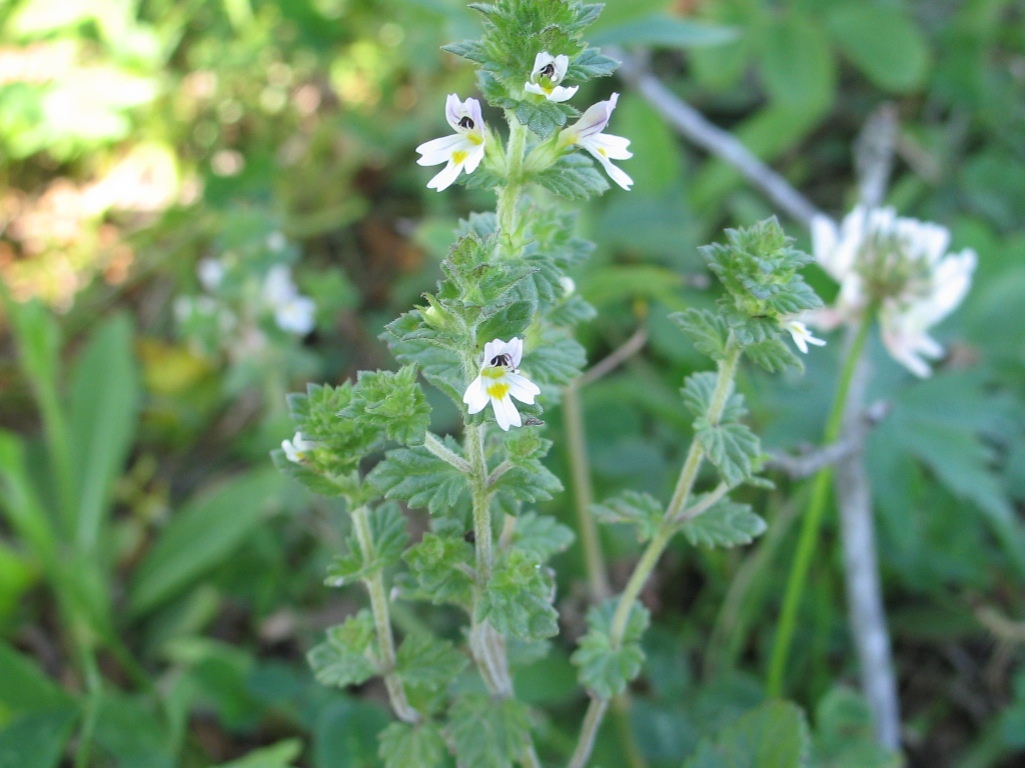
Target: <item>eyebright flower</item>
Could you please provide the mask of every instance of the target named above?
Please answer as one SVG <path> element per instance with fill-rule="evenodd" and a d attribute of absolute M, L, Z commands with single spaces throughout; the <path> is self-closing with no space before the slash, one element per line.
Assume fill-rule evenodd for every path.
<path fill-rule="evenodd" d="M 893 208 L 867 210 L 859 205 L 838 226 L 825 216 L 815 218 L 812 224 L 813 246 L 818 263 L 842 286 L 836 305 L 816 313 L 814 322 L 825 329 L 856 320 L 869 304 L 877 307 L 884 344 L 892 357 L 917 376 L 929 376 L 932 370 L 924 358 L 939 358 L 943 349 L 926 331 L 955 309 L 966 295 L 977 260 L 975 252 L 968 248 L 957 254 L 948 254 L 950 232 L 941 225 L 897 216 Z"/>
<path fill-rule="evenodd" d="M 428 182 L 427 187 L 442 191 L 452 184 L 463 169 L 468 175 L 477 168 L 485 154 L 485 137 L 484 126 L 479 102 L 472 97 L 461 102 L 456 94 L 448 94 L 446 102 L 446 120 L 457 133 L 423 143 L 415 149 L 422 156 L 416 162 L 423 167 L 446 163 L 446 167 Z"/>
<path fill-rule="evenodd" d="M 622 137 L 601 133 L 607 125 L 618 100 L 618 93 L 613 93 L 609 100 L 596 103 L 587 109 L 576 123 L 562 130 L 559 137 L 559 146 L 564 147 L 578 145 L 590 153 L 603 166 L 610 177 L 623 189 L 629 190 L 634 181 L 626 173 L 611 163 L 612 159 L 622 160 L 632 157 L 632 153 L 627 149 L 631 141 Z"/>
<path fill-rule="evenodd" d="M 262 291 L 264 300 L 273 312 L 276 324 L 284 331 L 305 337 L 315 327 L 315 316 L 316 306 L 313 300 L 300 294 L 292 279 L 291 272 L 287 265 L 279 264 L 272 267 L 265 277 Z"/>
<path fill-rule="evenodd" d="M 281 444 L 282 449 L 287 459 L 294 463 L 301 463 L 303 458 L 303 454 L 311 450 L 314 446 L 313 442 L 306 440 L 302 438 L 301 432 L 297 431 L 291 440 L 283 440 Z"/>
<path fill-rule="evenodd" d="M 497 423 L 502 430 L 507 431 L 513 425 L 518 427 L 522 425 L 521 417 L 511 397 L 527 404 L 533 404 L 540 391 L 539 387 L 520 373 L 518 367 L 521 360 L 523 343 L 520 338 L 515 337 L 506 342 L 496 338 L 485 345 L 480 373 L 466 389 L 463 398 L 470 414 L 475 414 L 483 410 L 490 401 L 492 405 Z"/>
<path fill-rule="evenodd" d="M 815 337 L 807 327 L 805 323 L 795 319 L 780 320 L 780 324 L 784 331 L 789 332 L 795 344 L 801 352 L 807 354 L 808 350 L 808 344 L 822 346 L 827 343 L 823 340 Z"/>
<path fill-rule="evenodd" d="M 571 98 L 578 90 L 578 86 L 564 87 L 559 85 L 565 76 L 569 62 L 567 55 L 560 55 L 553 57 L 547 52 L 541 52 L 536 55 L 530 79 L 524 86 L 524 91 L 543 96 L 548 100 L 554 102 L 564 102 Z"/>

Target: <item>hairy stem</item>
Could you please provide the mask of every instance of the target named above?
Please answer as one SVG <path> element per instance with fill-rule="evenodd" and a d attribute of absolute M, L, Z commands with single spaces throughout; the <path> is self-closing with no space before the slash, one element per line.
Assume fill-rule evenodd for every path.
<path fill-rule="evenodd" d="M 392 708 L 399 719 L 408 723 L 418 723 L 421 718 L 419 713 L 409 704 L 404 687 L 396 672 L 396 653 L 390 618 L 388 601 L 382 572 L 378 570 L 363 580 L 369 594 L 372 613 L 374 619 L 383 675 Z M 369 511 L 364 505 L 353 511 L 352 518 L 359 543 L 366 559 L 372 559 L 374 545 L 369 520 Z"/>
<path fill-rule="evenodd" d="M 424 447 L 434 455 L 452 466 L 464 474 L 469 474 L 471 470 L 470 464 L 465 460 L 449 449 L 440 439 L 430 432 L 425 433 Z"/>
<path fill-rule="evenodd" d="M 498 189 L 497 211 L 496 210 L 499 233 L 498 247 L 500 256 L 510 258 L 516 255 L 519 238 L 519 201 L 523 186 L 523 163 L 528 129 L 518 121 L 512 113 L 505 114 L 511 130 L 506 150 L 506 184 Z"/>
<path fill-rule="evenodd" d="M 833 473 L 828 466 L 814 477 L 810 501 L 802 522 L 798 543 L 785 591 L 783 604 L 774 642 L 767 683 L 767 694 L 772 698 L 782 695 L 784 674 L 796 624 L 797 614 L 825 510 Z M 858 362 L 863 352 L 871 322 L 867 315 L 862 321 L 849 347 L 825 430 L 823 443 L 827 445 L 836 442 L 840 434 L 849 391 Z"/>
<path fill-rule="evenodd" d="M 595 740 L 605 713 L 609 705 L 609 700 L 595 696 L 592 696 L 584 719 L 576 748 L 568 764 L 568 768 L 585 768 L 589 759 Z"/>

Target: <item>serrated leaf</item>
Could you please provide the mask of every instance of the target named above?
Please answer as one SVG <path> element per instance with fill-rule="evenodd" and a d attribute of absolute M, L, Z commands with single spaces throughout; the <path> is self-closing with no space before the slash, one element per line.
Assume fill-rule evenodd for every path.
<path fill-rule="evenodd" d="M 531 380 L 543 388 L 560 389 L 579 375 L 586 362 L 586 353 L 582 346 L 563 328 L 545 328 L 537 344 L 524 359 L 522 366 L 524 373 Z"/>
<path fill-rule="evenodd" d="M 455 701 L 450 710 L 450 732 L 455 745 L 456 758 L 459 764 L 476 768 L 508 768 L 521 757 L 529 734 L 529 718 L 526 705 L 514 699 L 493 698 L 483 693 L 466 694 Z"/>
<path fill-rule="evenodd" d="M 899 768 L 903 763 L 900 753 L 886 749 L 877 743 L 873 730 L 871 711 L 862 697 L 851 689 L 839 686 L 829 691 L 820 701 L 815 710 L 814 756 L 816 765 L 826 768 Z"/>
<path fill-rule="evenodd" d="M 416 366 L 406 365 L 398 371 L 360 371 L 349 404 L 337 414 L 341 417 L 372 425 L 384 431 L 389 439 L 408 445 L 418 445 L 423 443 L 425 433 L 429 425 L 431 409 L 417 380 Z"/>
<path fill-rule="evenodd" d="M 738 423 L 723 423 L 711 426 L 704 418 L 699 418 L 695 423 L 695 439 L 699 441 L 707 457 L 719 470 L 724 481 L 731 486 L 741 483 L 750 477 L 760 465 L 761 452 L 760 441 L 746 425 Z"/>
<path fill-rule="evenodd" d="M 691 308 L 682 312 L 672 314 L 668 317 L 680 327 L 681 331 L 691 340 L 697 350 L 717 361 L 725 359 L 729 333 L 729 329 L 723 319 L 718 315 L 710 311 Z"/>
<path fill-rule="evenodd" d="M 522 335 L 533 320 L 537 305 L 536 300 L 524 300 L 513 302 L 483 322 L 478 329 L 479 338 L 486 339 L 506 339 Z"/>
<path fill-rule="evenodd" d="M 581 54 L 572 61 L 567 69 L 565 78 L 566 82 L 585 81 L 598 77 L 611 76 L 619 66 L 619 62 L 602 54 L 598 48 L 586 48 Z"/>
<path fill-rule="evenodd" d="M 706 416 L 710 408 L 713 394 L 718 381 L 718 373 L 709 371 L 695 373 L 688 376 L 681 391 L 682 397 L 687 408 L 698 418 Z M 720 423 L 737 421 L 747 413 L 742 394 L 731 392 L 727 398 L 723 411 L 719 419 Z"/>
<path fill-rule="evenodd" d="M 543 563 L 556 553 L 566 550 L 573 543 L 575 536 L 571 529 L 559 523 L 555 518 L 530 512 L 517 517 L 512 544 L 537 562 Z"/>
<path fill-rule="evenodd" d="M 568 200 L 581 201 L 603 193 L 609 189 L 608 183 L 589 158 L 578 152 L 564 155 L 550 167 L 532 179 L 546 189 Z"/>
<path fill-rule="evenodd" d="M 441 535 L 427 532 L 418 543 L 412 546 L 404 553 L 403 557 L 425 598 L 436 604 L 451 603 L 465 607 L 471 604 L 475 584 L 471 574 L 474 561 L 473 547 L 460 536 Z"/>
<path fill-rule="evenodd" d="M 454 334 L 443 334 L 427 325 L 420 311 L 414 310 L 404 314 L 386 326 L 380 338 L 387 342 L 392 352 L 400 362 L 416 364 L 424 378 L 446 394 L 456 403 L 460 402 L 467 383 L 464 379 L 461 359 L 456 350 L 466 346 L 469 342 Z"/>
<path fill-rule="evenodd" d="M 443 689 L 449 685 L 468 663 L 467 657 L 461 653 L 449 642 L 435 637 L 425 632 L 418 632 L 406 636 L 397 652 L 396 672 L 406 685 L 433 690 Z"/>
<path fill-rule="evenodd" d="M 563 490 L 562 482 L 538 460 L 531 460 L 509 469 L 492 484 L 491 488 L 495 493 L 508 499 L 532 502 L 547 500 Z"/>
<path fill-rule="evenodd" d="M 438 726 L 430 722 L 420 723 L 414 726 L 403 722 L 393 722 L 379 734 L 380 745 L 379 754 L 386 768 L 436 768 L 441 765 L 445 754 L 445 745 Z"/>
<path fill-rule="evenodd" d="M 525 100 L 518 103 L 515 108 L 516 119 L 543 141 L 547 139 L 567 122 L 568 118 L 578 116 L 579 112 L 568 104 L 553 102 L 538 96 L 542 101 Z"/>
<path fill-rule="evenodd" d="M 348 551 L 339 557 L 329 566 L 325 583 L 330 586 L 338 587 L 371 577 L 376 573 L 399 562 L 409 537 L 406 531 L 406 519 L 396 503 L 385 503 L 370 511 L 355 514 L 366 514 L 371 532 L 371 550 L 366 552 L 354 530 L 347 539 Z"/>
<path fill-rule="evenodd" d="M 379 672 L 375 659 L 376 650 L 375 627 L 372 615 L 368 610 L 363 609 L 340 625 L 332 627 L 327 631 L 326 641 L 312 648 L 306 656 L 318 682 L 325 685 L 343 687 L 362 683 Z"/>
<path fill-rule="evenodd" d="M 292 420 L 305 439 L 313 443 L 313 449 L 304 452 L 304 464 L 313 471 L 328 477 L 345 475 L 357 469 L 360 461 L 379 446 L 385 435 L 384 430 L 379 426 L 355 419 L 344 419 L 338 415 L 350 405 L 354 395 L 352 382 L 347 382 L 335 388 L 328 385 L 308 384 L 306 393 L 291 393 L 287 400 Z"/>
<path fill-rule="evenodd" d="M 770 373 L 783 372 L 790 370 L 803 373 L 804 367 L 803 362 L 781 338 L 772 338 L 744 347 L 743 353 L 749 360 Z"/>
<path fill-rule="evenodd" d="M 749 544 L 766 530 L 765 521 L 753 511 L 749 505 L 733 502 L 727 499 L 722 499 L 703 513 L 687 521 L 682 530 L 684 535 L 692 545 L 710 548 L 719 547 L 730 547 Z M 700 502 L 700 496 L 694 502 Z"/>
<path fill-rule="evenodd" d="M 810 741 L 806 722 L 800 709 L 790 702 L 770 701 L 747 713 L 718 733 L 715 738 L 705 737 L 699 744 L 695 754 L 684 763 L 684 768 L 806 768 L 809 760 Z"/>
<path fill-rule="evenodd" d="M 504 552 L 498 559 L 476 607 L 476 621 L 489 621 L 500 633 L 512 635 L 524 640 L 539 640 L 558 634 L 557 613 L 552 605 L 554 594 L 554 581 L 550 573 L 524 551 L 515 549 Z"/>
<path fill-rule="evenodd" d="M 613 646 L 611 635 L 612 623 L 616 608 L 616 600 L 608 600 L 600 605 L 590 608 L 587 617 L 588 631 L 581 639 L 578 647 L 571 657 L 571 662 L 578 667 L 581 683 L 602 698 L 611 698 L 624 690 L 627 684 L 639 674 L 645 656 L 640 644 L 640 640 L 649 623 L 650 614 L 640 603 L 634 603 L 631 608 L 621 642 L 617 648 Z"/>
<path fill-rule="evenodd" d="M 468 502 L 467 478 L 450 464 L 435 456 L 422 446 L 391 450 L 367 477 L 368 482 L 387 498 L 406 501 L 410 507 L 427 508 L 431 515 L 450 514 Z M 461 449 L 451 437 L 446 437 L 444 441 L 447 447 L 461 457 Z"/>
<path fill-rule="evenodd" d="M 637 526 L 637 534 L 640 541 L 647 541 L 654 537 L 661 526 L 665 512 L 665 505 L 650 494 L 627 490 L 605 501 L 601 504 L 591 505 L 590 510 L 598 520 L 607 523 L 627 523 Z"/>

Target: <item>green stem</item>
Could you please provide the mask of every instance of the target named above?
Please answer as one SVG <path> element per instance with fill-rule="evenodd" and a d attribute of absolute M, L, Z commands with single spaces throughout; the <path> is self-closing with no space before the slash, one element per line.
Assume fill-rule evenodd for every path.
<path fill-rule="evenodd" d="M 819 534 L 828 498 L 833 472 L 831 467 L 825 467 L 814 478 L 808 507 L 802 521 L 797 548 L 787 582 L 783 603 L 775 637 L 767 682 L 767 692 L 770 697 L 780 697 L 783 692 L 783 679 L 796 625 L 797 613 Z M 850 387 L 858 362 L 862 355 L 871 324 L 871 318 L 866 314 L 856 332 L 847 352 L 823 438 L 823 445 L 832 445 L 839 438 Z"/>
<path fill-rule="evenodd" d="M 80 732 L 74 760 L 74 768 L 88 768 L 90 763 L 90 754 L 94 732 L 103 693 L 102 680 L 93 650 L 87 638 L 79 637 L 75 640 L 79 647 L 79 654 L 87 691 L 84 709 L 83 723 Z M 74 634 L 81 635 L 80 631 Z"/>
<path fill-rule="evenodd" d="M 519 230 L 519 200 L 524 183 L 523 164 L 528 129 L 518 121 L 512 113 L 507 113 L 506 117 L 510 128 L 510 133 L 506 151 L 506 184 L 498 189 L 498 196 L 496 213 L 499 232 L 499 253 L 507 259 L 516 255 Z"/>
<path fill-rule="evenodd" d="M 565 388 L 563 402 L 567 450 L 570 462 L 578 527 L 582 546 L 591 600 L 598 603 L 608 598 L 611 592 L 596 522 L 589 509 L 593 502 L 593 489 L 586 447 L 586 435 L 578 386 L 575 381 Z"/>
<path fill-rule="evenodd" d="M 419 713 L 409 704 L 404 687 L 396 672 L 396 653 L 390 618 L 388 600 L 382 572 L 377 569 L 373 574 L 363 580 L 369 595 L 372 614 L 374 619 L 383 677 L 392 707 L 397 717 L 406 723 L 418 723 L 421 718 Z M 373 560 L 374 554 L 374 545 L 367 507 L 362 506 L 355 509 L 351 516 L 359 544 L 367 561 Z"/>

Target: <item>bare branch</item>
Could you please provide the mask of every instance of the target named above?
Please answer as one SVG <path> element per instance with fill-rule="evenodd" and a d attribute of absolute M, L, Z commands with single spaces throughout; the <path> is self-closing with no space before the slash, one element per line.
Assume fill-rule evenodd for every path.
<path fill-rule="evenodd" d="M 771 169 L 730 133 L 712 124 L 700 113 L 667 88 L 650 70 L 640 55 L 631 55 L 620 49 L 610 47 L 605 51 L 622 62 L 618 73 L 622 79 L 631 85 L 682 135 L 706 151 L 735 167 L 750 184 L 761 191 L 781 210 L 809 230 L 812 218 L 821 212 L 780 175 Z"/>
<path fill-rule="evenodd" d="M 603 359 L 581 375 L 573 385 L 579 389 L 605 376 L 643 348 L 647 341 L 648 336 L 646 328 L 642 326 L 623 344 Z"/>

